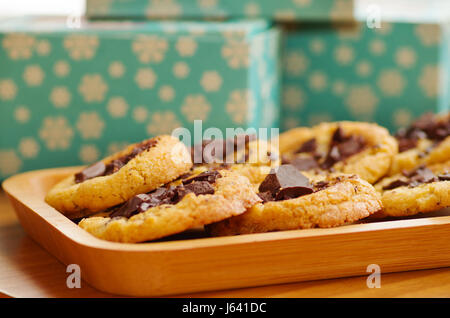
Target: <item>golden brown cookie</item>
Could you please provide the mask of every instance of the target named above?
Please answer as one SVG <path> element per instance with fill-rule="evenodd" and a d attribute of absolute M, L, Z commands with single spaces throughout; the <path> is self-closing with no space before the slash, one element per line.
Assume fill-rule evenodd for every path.
<path fill-rule="evenodd" d="M 450 207 L 450 160 L 446 162 L 428 166 L 422 165 L 411 170 L 382 179 L 375 187 L 381 194 L 383 208 L 381 216 L 407 216 L 422 213 L 430 212 Z"/>
<path fill-rule="evenodd" d="M 150 191 L 172 180 L 189 171 L 192 166 L 190 155 L 186 147 L 177 139 L 171 136 L 164 135 L 131 145 L 122 151 L 104 159 L 61 181 L 50 190 L 45 198 L 47 203 L 71 219 L 79 218 L 108 208 L 122 203 L 137 194 Z"/>
<path fill-rule="evenodd" d="M 450 159 L 450 113 L 436 115 L 429 113 L 422 116 L 414 122 L 407 128 L 401 129 L 397 132 L 396 136 L 399 146 L 399 153 L 395 155 L 390 170 L 389 175 L 394 175 L 404 170 L 410 170 L 422 164 L 429 165 L 444 162 Z"/>
<path fill-rule="evenodd" d="M 391 165 L 393 156 L 397 153 L 397 142 L 386 129 L 375 124 L 360 122 L 344 122 L 323 123 L 311 128 L 300 127 L 288 131 L 280 135 L 280 151 L 283 163 L 290 163 L 302 171 L 331 172 L 339 172 L 347 174 L 356 174 L 370 183 L 374 183 L 387 173 Z"/>
<path fill-rule="evenodd" d="M 253 189 L 247 178 L 227 170 L 215 170 L 204 172 L 200 174 L 181 178 L 170 184 L 159 188 L 150 193 L 138 195 L 112 211 L 88 218 L 83 219 L 78 225 L 95 236 L 106 240 L 118 242 L 142 242 L 156 239 L 182 232 L 188 229 L 219 221 L 243 213 L 248 208 L 261 200 Z"/>
<path fill-rule="evenodd" d="M 255 205 L 243 214 L 215 223 L 211 224 L 206 227 L 210 234 L 218 236 L 300 229 L 319 227 L 325 228 L 338 226 L 364 218 L 380 210 L 382 206 L 379 196 L 372 185 L 355 175 L 328 176 L 319 181 L 312 181 L 307 178 L 294 167 L 290 165 L 283 165 L 273 170 L 259 186 L 259 195 L 264 201 Z"/>

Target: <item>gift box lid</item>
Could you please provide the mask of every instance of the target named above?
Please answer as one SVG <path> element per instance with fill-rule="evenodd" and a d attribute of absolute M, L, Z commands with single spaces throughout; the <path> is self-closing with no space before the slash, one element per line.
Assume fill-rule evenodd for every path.
<path fill-rule="evenodd" d="M 0 19 L 0 32 L 5 33 L 11 32 L 50 33 L 54 34 L 79 32 L 88 33 L 97 33 L 108 34 L 119 37 L 132 33 L 140 32 L 151 33 L 164 33 L 165 36 L 176 35 L 176 36 L 183 35 L 207 36 L 227 32 L 238 32 L 250 37 L 262 31 L 267 30 L 270 26 L 269 22 L 262 20 L 243 21 L 233 20 L 222 22 L 182 21 L 184 22 L 170 21 L 160 21 L 152 23 L 143 21 L 91 21 L 84 19 L 77 20 L 72 17 L 65 18 L 59 17 L 44 17 L 29 16 L 18 18 L 6 18 Z"/>
<path fill-rule="evenodd" d="M 193 19 L 205 18 L 210 19 L 241 18 L 262 18 L 279 21 L 324 21 L 351 20 L 353 16 L 354 0 L 349 0 L 87 0 L 87 16 L 93 18 L 123 18 L 146 19 L 172 18 Z"/>

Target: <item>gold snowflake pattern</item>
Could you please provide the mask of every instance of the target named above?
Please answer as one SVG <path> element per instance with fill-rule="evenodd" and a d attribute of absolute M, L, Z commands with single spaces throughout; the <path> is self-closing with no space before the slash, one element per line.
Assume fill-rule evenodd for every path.
<path fill-rule="evenodd" d="M 40 147 L 37 141 L 32 137 L 25 137 L 20 140 L 18 148 L 22 156 L 27 159 L 36 158 L 39 152 L 40 148 Z"/>
<path fill-rule="evenodd" d="M 439 92 L 439 86 L 440 68 L 435 65 L 426 65 L 422 70 L 418 80 L 419 85 L 427 97 L 432 98 L 438 96 Z"/>
<path fill-rule="evenodd" d="M 117 96 L 119 97 L 112 97 L 109 101 L 107 105 L 107 109 L 111 117 L 117 118 L 124 117 L 126 114 L 128 110 L 129 106 L 128 104 L 123 97 Z"/>
<path fill-rule="evenodd" d="M 352 114 L 363 117 L 368 120 L 374 112 L 378 104 L 379 100 L 373 91 L 370 85 L 354 85 L 349 88 L 347 96 L 345 102 Z"/>
<path fill-rule="evenodd" d="M 63 150 L 69 148 L 73 135 L 73 131 L 68 122 L 66 118 L 62 116 L 58 116 L 54 117 L 49 116 L 49 117 L 44 118 L 42 125 L 39 131 L 39 135 L 41 139 L 45 142 L 46 146 L 49 150 Z"/>
<path fill-rule="evenodd" d="M 163 38 L 156 35 L 138 35 L 135 40 L 132 44 L 132 50 L 137 56 L 140 62 L 145 63 L 160 63 L 164 58 L 166 52 L 168 48 L 167 40 Z"/>
<path fill-rule="evenodd" d="M 18 89 L 16 85 L 13 80 L 9 79 L 3 79 L 5 80 L 0 80 L 0 100 L 2 100 L 7 101 L 12 100 L 16 97 Z"/>
<path fill-rule="evenodd" d="M 96 146 L 91 144 L 87 144 L 89 145 L 82 145 L 80 149 L 79 156 L 79 157 L 83 163 L 88 164 L 92 163 L 98 160 L 100 156 L 100 152 Z"/>
<path fill-rule="evenodd" d="M 80 115 L 76 124 L 76 126 L 80 134 L 83 139 L 97 139 L 101 137 L 105 124 L 97 112 L 82 112 Z"/>
<path fill-rule="evenodd" d="M 404 88 L 406 85 L 406 80 L 402 74 L 396 69 L 390 70 L 383 70 L 380 74 L 377 83 L 380 89 L 385 96 L 400 96 L 403 92 Z"/>
<path fill-rule="evenodd" d="M 237 124 L 244 124 L 248 120 L 249 116 L 249 112 L 248 110 L 250 106 L 251 98 L 251 93 L 247 90 L 235 90 L 232 91 L 226 104 L 226 110 L 229 114 L 234 122 Z"/>
<path fill-rule="evenodd" d="M 35 42 L 35 38 L 29 35 L 21 33 L 10 33 L 5 36 L 2 41 L 2 45 L 4 49 L 8 54 L 11 59 L 16 60 L 22 60 L 31 58 L 33 53 L 33 49 Z"/>
<path fill-rule="evenodd" d="M 78 89 L 83 98 L 85 102 L 102 102 L 108 89 L 107 85 L 103 79 L 100 74 L 87 74 L 82 77 L 81 82 Z"/>
<path fill-rule="evenodd" d="M 64 108 L 68 106 L 70 102 L 71 98 L 71 94 L 67 87 L 63 86 L 57 86 L 52 89 L 50 96 L 50 100 L 55 107 L 58 108 Z"/>
<path fill-rule="evenodd" d="M 68 52 L 70 57 L 75 60 L 90 60 L 95 56 L 99 43 L 98 37 L 96 35 L 74 34 L 69 34 L 64 40 L 64 47 Z"/>
<path fill-rule="evenodd" d="M 185 99 L 183 104 L 181 108 L 182 113 L 184 114 L 188 121 L 201 120 L 206 120 L 210 111 L 211 107 L 209 103 L 203 95 L 188 95 Z"/>
<path fill-rule="evenodd" d="M 0 150 L 0 175 L 3 177 L 17 173 L 20 169 L 22 165 L 22 162 L 20 158 L 19 158 L 14 150 Z"/>
<path fill-rule="evenodd" d="M 157 75 L 155 73 L 152 69 L 148 67 L 149 68 L 142 68 L 138 70 L 135 76 L 135 81 L 141 90 L 142 89 L 149 89 L 153 88 L 157 79 Z"/>
<path fill-rule="evenodd" d="M 226 42 L 222 49 L 222 56 L 227 62 L 230 67 L 234 69 L 245 68 L 249 66 L 249 56 L 250 50 L 249 45 L 246 41 L 245 32 L 233 32 L 225 32 L 224 35 Z"/>
<path fill-rule="evenodd" d="M 181 123 L 178 120 L 173 112 L 169 111 L 163 112 L 157 112 L 152 115 L 150 123 L 147 126 L 147 131 L 149 135 L 154 135 L 171 134 L 174 129 L 181 127 Z"/>
<path fill-rule="evenodd" d="M 26 67 L 24 72 L 23 75 L 24 81 L 30 86 L 39 86 L 41 85 L 43 81 L 45 76 L 44 72 L 40 66 L 38 65 L 31 65 Z"/>
<path fill-rule="evenodd" d="M 207 71 L 205 72 L 204 72 L 200 81 L 200 83 L 203 88 L 206 92 L 215 92 L 219 90 L 223 82 L 221 77 L 217 71 Z"/>

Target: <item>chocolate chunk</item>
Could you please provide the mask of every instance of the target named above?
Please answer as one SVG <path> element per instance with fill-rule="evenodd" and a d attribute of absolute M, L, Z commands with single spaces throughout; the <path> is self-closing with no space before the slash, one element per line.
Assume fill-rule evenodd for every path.
<path fill-rule="evenodd" d="M 299 170 L 301 171 L 305 171 L 317 168 L 319 167 L 318 163 L 314 158 L 310 157 L 300 157 L 296 158 L 290 163 L 294 166 Z"/>
<path fill-rule="evenodd" d="M 312 187 L 310 185 L 309 187 L 305 186 L 296 186 L 292 187 L 283 188 L 276 194 L 275 198 L 277 201 L 298 198 L 298 197 L 313 193 L 314 191 Z"/>
<path fill-rule="evenodd" d="M 108 175 L 112 174 L 116 172 L 122 167 L 123 167 L 124 163 L 122 161 L 118 160 L 113 160 L 113 161 L 109 163 L 106 167 L 104 175 Z"/>
<path fill-rule="evenodd" d="M 446 119 L 441 119 L 437 118 L 433 113 L 427 113 L 423 115 L 413 123 L 411 125 L 408 129 L 401 129 L 397 132 L 395 136 L 399 144 L 399 151 L 402 152 L 410 149 L 416 147 L 418 140 L 421 139 L 428 138 L 435 141 L 440 141 L 444 139 L 450 135 L 450 120 Z"/>
<path fill-rule="evenodd" d="M 160 199 L 161 200 L 160 204 L 175 204 L 182 200 L 183 197 L 188 193 L 183 186 L 172 186 L 167 189 L 167 192 L 162 195 Z"/>
<path fill-rule="evenodd" d="M 110 215 L 111 218 L 118 217 L 124 217 L 128 218 L 135 214 L 147 210 L 148 203 L 146 202 L 150 201 L 150 196 L 146 194 L 140 194 L 133 197 L 129 200 L 126 202 Z"/>
<path fill-rule="evenodd" d="M 341 127 L 339 125 L 333 134 L 332 137 L 331 142 L 337 144 L 335 143 L 339 143 L 345 140 L 345 138 Z"/>
<path fill-rule="evenodd" d="M 217 171 L 206 171 L 188 179 L 186 179 L 182 181 L 184 185 L 191 183 L 195 181 L 206 181 L 210 183 L 214 183 L 216 180 L 216 179 L 221 177 L 221 174 Z"/>
<path fill-rule="evenodd" d="M 418 166 L 416 169 L 411 170 L 407 171 L 409 170 L 402 170 L 402 175 L 408 178 L 410 178 L 414 176 L 416 174 L 417 170 L 425 168 L 425 166 L 423 165 Z"/>
<path fill-rule="evenodd" d="M 295 152 L 298 153 L 302 153 L 304 152 L 313 153 L 316 151 L 317 147 L 317 143 L 315 138 L 313 138 L 303 143 L 301 147 Z"/>
<path fill-rule="evenodd" d="M 411 177 L 411 181 L 413 182 L 417 182 L 418 184 L 427 183 L 438 181 L 438 179 L 431 170 L 425 167 L 421 168 L 416 170 L 414 175 Z"/>
<path fill-rule="evenodd" d="M 398 150 L 400 153 L 403 152 L 407 151 L 416 147 L 417 145 L 417 140 L 413 139 L 401 138 L 403 139 L 397 139 L 398 143 Z"/>
<path fill-rule="evenodd" d="M 395 136 L 397 140 L 399 152 L 403 152 L 416 147 L 419 139 L 424 138 L 426 138 L 426 134 L 424 132 L 415 130 L 413 129 L 406 130 L 404 129 L 400 129 Z"/>
<path fill-rule="evenodd" d="M 398 143 L 398 148 L 399 152 L 403 152 L 416 147 L 417 145 L 418 140 L 413 138 L 402 138 L 398 137 L 397 139 Z"/>
<path fill-rule="evenodd" d="M 410 182 L 399 179 L 397 180 L 396 180 L 383 187 L 383 190 L 389 190 L 403 186 L 406 186 L 410 184 L 408 183 Z"/>
<path fill-rule="evenodd" d="M 321 166 L 324 169 L 330 169 L 336 162 L 340 161 L 341 157 L 340 158 L 339 150 L 337 146 L 332 146 L 329 151 L 329 152 Z"/>
<path fill-rule="evenodd" d="M 270 173 L 266 177 L 259 187 L 259 193 L 269 192 L 274 196 L 276 200 L 280 200 L 291 199 L 303 195 L 312 193 L 313 189 L 307 177 L 302 174 L 292 165 L 282 165 L 276 169 L 272 169 Z M 262 196 L 267 197 L 267 193 Z"/>
<path fill-rule="evenodd" d="M 100 161 L 88 167 L 79 173 L 75 174 L 75 182 L 80 183 L 86 180 L 101 176 L 104 176 L 112 174 L 116 172 L 127 163 L 136 156 L 142 152 L 149 149 L 157 144 L 157 139 L 151 139 L 135 146 L 129 154 L 120 157 L 116 159 L 105 165 L 102 161 Z"/>
<path fill-rule="evenodd" d="M 412 128 L 417 130 L 426 131 L 432 129 L 434 125 L 434 121 L 435 122 L 433 113 L 427 112 L 417 119 L 411 126 Z"/>
<path fill-rule="evenodd" d="M 161 187 L 149 193 L 136 195 L 110 213 L 110 218 L 119 217 L 124 217 L 128 218 L 138 213 L 145 212 L 150 208 L 165 204 L 175 204 L 182 200 L 184 196 L 190 193 L 194 193 L 195 195 L 214 194 L 215 191 L 211 183 L 214 183 L 217 178 L 221 177 L 220 173 L 214 171 L 211 174 L 207 172 L 203 173 L 199 179 L 191 178 L 187 184 L 177 186 Z"/>
<path fill-rule="evenodd" d="M 210 183 L 211 182 L 205 181 L 199 181 L 191 183 L 190 183 L 184 186 L 184 188 L 187 192 L 187 193 L 191 192 L 195 194 L 195 195 L 214 194 L 214 189 Z"/>
<path fill-rule="evenodd" d="M 440 174 L 436 177 L 438 177 L 440 181 L 450 181 L 450 172 L 445 172 L 447 173 Z"/>
<path fill-rule="evenodd" d="M 192 174 L 193 173 L 188 173 L 190 172 L 183 174 L 177 179 L 181 179 L 181 180 L 189 178 Z"/>
<path fill-rule="evenodd" d="M 341 128 L 339 126 L 334 133 L 331 139 L 330 145 L 330 149 L 324 161 L 322 162 L 321 167 L 324 169 L 330 169 L 334 164 L 338 162 L 346 159 L 358 153 L 364 149 L 365 145 L 364 139 L 360 136 L 352 136 L 354 135 L 346 136 L 344 135 Z"/>
<path fill-rule="evenodd" d="M 124 165 L 139 154 L 153 147 L 157 144 L 157 140 L 155 139 L 151 139 L 136 145 L 129 154 L 123 156 L 115 160 L 121 161 Z"/>
<path fill-rule="evenodd" d="M 450 134 L 450 125 L 446 126 L 448 127 L 435 127 L 437 128 L 430 133 L 429 132 L 429 136 L 431 139 L 438 140 L 442 140 L 449 136 Z"/>
<path fill-rule="evenodd" d="M 86 180 L 94 178 L 98 176 L 102 176 L 105 172 L 106 168 L 105 164 L 101 161 L 100 161 L 96 163 L 90 166 L 89 166 L 82 171 L 78 173 L 75 174 L 75 181 L 76 183 L 80 183 Z"/>
<path fill-rule="evenodd" d="M 364 148 L 365 144 L 365 143 L 362 137 L 358 136 L 351 136 L 339 144 L 338 145 L 339 153 L 341 160 L 344 160 L 353 155 L 358 153 L 359 152 Z"/>
<path fill-rule="evenodd" d="M 257 194 L 263 201 L 263 203 L 265 202 L 274 201 L 275 199 L 274 195 L 269 191 L 265 192 L 261 192 Z"/>
<path fill-rule="evenodd" d="M 318 191 L 320 191 L 328 187 L 330 183 L 327 181 L 318 181 L 318 182 L 314 184 L 314 188 L 315 192 Z"/>
<path fill-rule="evenodd" d="M 440 178 L 434 174 L 431 170 L 422 165 L 417 168 L 411 171 L 403 171 L 402 174 L 407 179 L 402 179 L 396 180 L 385 186 L 382 190 L 390 190 L 402 186 L 416 187 L 416 186 L 427 183 L 435 182 L 440 180 Z"/>

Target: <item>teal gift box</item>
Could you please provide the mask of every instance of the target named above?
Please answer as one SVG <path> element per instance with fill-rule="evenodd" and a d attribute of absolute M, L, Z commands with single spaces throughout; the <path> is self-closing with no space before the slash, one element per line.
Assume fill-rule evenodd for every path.
<path fill-rule="evenodd" d="M 350 0 L 87 0 L 86 13 L 89 18 L 122 18 L 145 19 L 159 19 L 164 18 L 191 19 L 259 18 L 281 21 L 312 21 L 337 21 L 353 19 L 354 1 Z"/>
<path fill-rule="evenodd" d="M 368 28 L 366 24 L 361 22 L 350 26 L 311 25 L 299 26 L 294 30 L 287 31 L 283 48 L 283 63 L 284 67 L 282 83 L 282 126 L 286 129 L 301 125 L 312 125 L 322 121 L 343 120 L 358 120 L 375 122 L 388 128 L 392 131 L 406 125 L 426 111 L 436 112 L 449 110 L 450 38 L 448 31 L 443 25 L 430 23 L 384 22 L 380 28 Z"/>
<path fill-rule="evenodd" d="M 169 134 L 177 127 L 193 128 L 193 120 L 203 120 L 203 128 L 216 127 L 221 129 L 237 127 L 278 127 L 279 81 L 278 32 L 262 21 L 244 22 L 82 22 L 79 28 L 68 28 L 65 20 L 26 18 L 0 21 L 0 179 L 21 171 L 40 168 L 91 163 L 131 143 L 159 134 Z"/>

